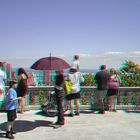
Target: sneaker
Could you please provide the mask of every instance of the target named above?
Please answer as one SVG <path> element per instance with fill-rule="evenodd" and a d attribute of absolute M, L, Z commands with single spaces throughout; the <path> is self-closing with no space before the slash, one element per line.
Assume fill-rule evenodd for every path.
<path fill-rule="evenodd" d="M 94 114 L 97 112 L 94 110 L 91 112 Z"/>
<path fill-rule="evenodd" d="M 99 111 L 99 114 L 105 114 L 105 112 L 106 111 L 103 110 Z"/>
<path fill-rule="evenodd" d="M 60 123 L 58 121 L 53 124 L 54 125 L 56 125 Z"/>
<path fill-rule="evenodd" d="M 61 127 L 63 125 L 57 124 L 52 126 L 54 127 L 52 128 L 56 129 Z"/>
<path fill-rule="evenodd" d="M 13 139 L 14 139 L 14 137 L 11 132 L 8 132 L 7 130 L 6 137 L 6 138 Z"/>
<path fill-rule="evenodd" d="M 14 132 L 13 129 L 11 129 L 11 133 L 14 134 L 16 134 L 15 130 Z"/>
<path fill-rule="evenodd" d="M 63 121 L 58 123 L 61 125 L 64 125 L 66 123 Z"/>
<path fill-rule="evenodd" d="M 58 122 L 56 122 L 52 125 L 64 125 L 65 124 L 64 121 L 60 122 L 56 121 Z"/>
<path fill-rule="evenodd" d="M 71 113 L 69 114 L 68 115 L 68 116 L 73 117 L 75 116 L 73 115 L 75 114 Z"/>
<path fill-rule="evenodd" d="M 23 114 L 23 111 L 19 110 L 18 113 Z"/>
<path fill-rule="evenodd" d="M 76 112 L 75 115 L 78 116 L 81 114 L 78 112 Z"/>
<path fill-rule="evenodd" d="M 117 112 L 117 110 L 115 109 L 112 111 Z"/>

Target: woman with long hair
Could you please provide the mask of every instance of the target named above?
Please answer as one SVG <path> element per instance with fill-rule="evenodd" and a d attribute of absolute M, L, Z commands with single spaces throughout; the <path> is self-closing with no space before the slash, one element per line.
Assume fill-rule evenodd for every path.
<path fill-rule="evenodd" d="M 118 88 L 120 84 L 120 79 L 115 69 L 113 68 L 111 68 L 110 71 L 108 82 L 108 89 L 107 93 L 108 99 L 108 110 L 111 111 L 117 112 L 115 106 L 117 98 L 117 95 L 119 91 Z"/>
<path fill-rule="evenodd" d="M 17 96 L 20 97 L 24 97 L 20 99 L 18 103 L 19 109 L 19 113 L 23 113 L 24 103 L 25 97 L 27 94 L 28 85 L 27 82 L 28 76 L 26 72 L 23 68 L 19 68 L 18 73 L 18 81 L 17 92 Z"/>

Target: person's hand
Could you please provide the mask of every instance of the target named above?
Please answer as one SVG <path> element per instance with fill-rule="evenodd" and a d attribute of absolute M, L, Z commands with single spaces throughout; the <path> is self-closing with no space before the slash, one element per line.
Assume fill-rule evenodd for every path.
<path fill-rule="evenodd" d="M 22 99 L 22 97 L 18 97 L 18 99 Z"/>

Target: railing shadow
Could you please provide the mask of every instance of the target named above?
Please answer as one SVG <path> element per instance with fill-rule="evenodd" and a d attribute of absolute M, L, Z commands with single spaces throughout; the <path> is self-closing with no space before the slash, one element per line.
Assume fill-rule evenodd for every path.
<path fill-rule="evenodd" d="M 140 113 L 140 110 L 127 110 L 124 112 L 129 113 Z"/>

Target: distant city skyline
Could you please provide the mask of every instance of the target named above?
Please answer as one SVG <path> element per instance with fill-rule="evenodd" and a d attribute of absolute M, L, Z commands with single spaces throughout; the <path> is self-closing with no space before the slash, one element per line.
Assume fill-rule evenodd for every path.
<path fill-rule="evenodd" d="M 21 1 L 17 0 L 0 0 L 0 20 L 1 18 L 0 27 L 0 61 L 5 61 L 12 64 L 13 67 L 30 67 L 32 64 L 34 62 L 40 58 L 45 57 L 50 55 L 62 57 L 70 63 L 71 63 L 73 54 L 79 54 L 80 58 L 81 68 L 93 69 L 97 69 L 100 64 L 106 64 L 109 68 L 112 67 L 119 68 L 125 60 L 130 60 L 134 61 L 140 65 L 140 7 L 140 0 L 71 0 L 25 0 Z"/>

